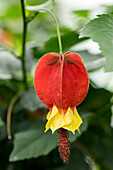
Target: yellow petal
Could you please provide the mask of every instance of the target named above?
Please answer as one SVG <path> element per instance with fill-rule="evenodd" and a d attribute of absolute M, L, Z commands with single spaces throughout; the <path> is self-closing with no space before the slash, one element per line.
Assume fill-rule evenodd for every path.
<path fill-rule="evenodd" d="M 47 121 L 50 117 L 50 112 L 48 112 L 46 119 L 47 117 Z"/>
<path fill-rule="evenodd" d="M 79 128 L 82 122 L 82 120 L 79 115 L 75 107 L 74 112 L 73 112 L 71 108 L 68 108 L 67 112 L 64 115 L 63 113 L 61 114 L 58 110 L 56 106 L 54 106 L 51 113 L 49 112 L 47 116 L 47 119 L 48 121 L 46 125 L 46 129 L 45 132 L 49 129 L 53 130 L 52 131 L 53 134 L 54 132 L 54 131 L 60 128 L 63 128 L 68 130 L 72 132 L 73 133 L 75 133 L 75 130 L 78 130 L 79 132 Z"/>
<path fill-rule="evenodd" d="M 53 117 L 50 119 L 50 117 L 46 125 L 46 128 L 45 133 L 49 128 L 53 131 L 51 132 L 54 133 L 54 131 L 60 128 L 62 124 L 62 115 L 61 117 L 60 113 L 57 114 Z M 52 114 L 52 113 L 51 112 L 51 114 Z"/>
<path fill-rule="evenodd" d="M 74 116 L 73 112 L 71 108 L 68 108 L 68 109 L 66 113 L 62 115 L 66 126 L 66 124 L 70 124 L 73 120 L 73 116 Z"/>
<path fill-rule="evenodd" d="M 79 120 L 77 116 L 77 120 L 75 115 L 73 121 L 69 124 L 62 127 L 62 128 L 66 129 L 70 131 L 74 134 L 75 134 L 75 130 L 79 130 L 78 131 L 80 134 L 79 128 L 82 123 L 82 120 L 80 116 L 79 115 Z"/>
<path fill-rule="evenodd" d="M 57 114 L 58 114 L 59 111 L 58 110 L 56 106 L 54 105 L 52 109 L 52 112 L 50 113 L 49 120 Z"/>

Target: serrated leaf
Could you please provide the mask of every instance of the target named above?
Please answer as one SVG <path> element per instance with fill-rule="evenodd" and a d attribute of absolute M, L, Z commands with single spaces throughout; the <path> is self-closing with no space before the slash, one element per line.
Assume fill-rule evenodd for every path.
<path fill-rule="evenodd" d="M 105 69 L 107 71 L 113 71 L 113 49 L 112 51 L 113 45 L 113 38 L 112 40 L 113 34 L 113 14 L 108 14 L 110 15 L 104 14 L 102 15 L 98 15 L 98 18 L 96 18 L 92 20 L 84 26 L 82 30 L 81 29 L 80 37 L 89 37 L 93 39 L 93 41 L 97 42 L 99 44 L 100 48 L 101 52 L 102 50 L 102 55 L 106 58 Z"/>
<path fill-rule="evenodd" d="M 36 94 L 35 90 L 33 89 L 35 88 L 30 87 L 32 88 L 30 88 L 26 91 L 23 92 L 20 100 L 20 103 L 23 108 L 33 112 L 34 111 L 36 111 L 38 109 L 46 107 L 47 106 L 43 103 L 41 101 Z"/>

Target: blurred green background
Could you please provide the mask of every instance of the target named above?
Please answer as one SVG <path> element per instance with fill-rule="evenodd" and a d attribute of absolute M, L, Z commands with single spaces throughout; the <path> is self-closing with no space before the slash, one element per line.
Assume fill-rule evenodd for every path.
<path fill-rule="evenodd" d="M 80 54 L 84 62 L 88 72 L 90 80 L 90 86 L 89 91 L 85 99 L 77 108 L 83 120 L 83 123 L 80 128 L 81 134 L 78 134 L 78 132 L 74 135 L 70 133 L 71 149 L 71 153 L 69 163 L 65 165 L 62 162 L 59 156 L 57 145 L 57 131 L 53 136 L 50 131 L 44 134 L 44 128 L 46 120 L 46 115 L 48 111 L 47 107 L 40 101 L 35 92 L 33 85 L 33 75 L 36 64 L 39 58 L 44 54 L 48 52 L 55 52 L 59 53 L 56 29 L 55 23 L 50 15 L 45 12 L 38 13 L 36 17 L 29 23 L 26 41 L 26 49 L 25 64 L 26 68 L 28 89 L 24 88 L 22 64 L 21 65 L 22 37 L 23 33 L 22 26 L 22 18 L 21 5 L 19 0 L 8 0 L 6 1 L 0 0 L 0 170 L 29 170 L 33 169 L 42 170 L 66 170 L 70 169 L 75 170 L 113 170 L 113 114 L 112 116 L 113 109 L 112 105 L 113 101 L 112 92 L 113 94 L 113 72 L 105 72 L 104 65 L 106 61 L 105 57 L 102 56 L 97 44 L 88 38 L 79 38 L 79 34 L 84 24 L 85 24 L 99 14 L 113 14 L 113 5 L 110 0 L 105 3 L 101 0 L 101 4 L 89 5 L 87 0 L 87 5 L 81 4 L 77 1 L 64 1 L 56 0 L 52 1 L 38 0 L 29 0 L 25 2 L 29 5 L 38 5 L 48 3 L 48 7 L 50 8 L 57 18 L 59 23 L 63 48 L 63 53 L 68 51 L 77 52 Z M 12 100 L 16 94 L 20 94 L 12 110 L 12 122 L 11 127 L 12 135 L 12 139 L 8 141 L 7 134 L 7 113 Z M 32 19 L 32 12 L 31 14 L 30 13 Z"/>

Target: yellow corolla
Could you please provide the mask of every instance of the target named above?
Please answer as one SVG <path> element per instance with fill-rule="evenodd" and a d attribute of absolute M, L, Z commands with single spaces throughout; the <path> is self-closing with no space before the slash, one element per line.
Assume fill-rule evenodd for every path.
<path fill-rule="evenodd" d="M 63 128 L 70 131 L 74 134 L 75 134 L 75 130 L 78 130 L 79 133 L 79 128 L 82 123 L 82 120 L 77 111 L 76 107 L 75 106 L 74 111 L 69 107 L 65 114 L 64 115 L 63 110 L 61 114 L 55 105 L 54 105 L 50 114 L 50 111 L 47 115 L 47 120 L 48 120 L 46 125 L 46 129 L 45 132 L 49 129 L 53 130 L 52 131 L 53 134 L 54 132 L 54 131 L 60 128 Z"/>

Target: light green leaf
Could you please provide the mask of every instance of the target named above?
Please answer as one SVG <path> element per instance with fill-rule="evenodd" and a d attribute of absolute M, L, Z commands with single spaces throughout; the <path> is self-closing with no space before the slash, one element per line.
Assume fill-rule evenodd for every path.
<path fill-rule="evenodd" d="M 43 9 L 51 10 L 52 9 L 54 0 L 48 0 L 48 1 L 42 4 L 34 6 L 30 6 L 26 5 L 26 10 L 27 22 L 28 22 L 32 21 L 39 12 L 47 12 L 47 11 Z"/>
<path fill-rule="evenodd" d="M 97 42 L 99 44 L 100 48 L 101 52 L 102 50 L 102 55 L 106 58 L 105 69 L 107 71 L 113 71 L 113 14 L 108 14 L 110 15 L 104 14 L 102 15 L 98 15 L 98 18 L 96 18 L 92 20 L 84 26 L 82 30 L 81 29 L 80 37 L 89 37 L 93 39 L 93 41 Z"/>
<path fill-rule="evenodd" d="M 90 53 L 86 50 L 82 50 L 84 51 L 76 51 L 77 54 L 78 52 L 82 58 L 85 65 L 88 71 L 93 71 L 100 68 L 104 65 L 105 61 L 105 58 L 98 54 L 99 55 L 95 55 Z M 70 52 L 75 52 L 74 50 Z"/>
<path fill-rule="evenodd" d="M 113 93 L 113 72 L 105 72 L 104 68 L 100 68 L 102 69 L 99 69 L 93 72 L 90 72 L 89 75 L 90 80 L 92 81 L 97 88 L 103 88 Z"/>
<path fill-rule="evenodd" d="M 8 10 L 6 10 L 6 13 L 4 18 L 6 19 L 6 18 L 18 18 L 21 17 L 21 9 L 20 6 L 18 5 L 18 3 L 15 3 L 10 5 L 10 4 Z M 5 17 L 7 17 L 5 18 Z M 6 5 L 7 5 L 7 4 Z"/>
<path fill-rule="evenodd" d="M 21 63 L 20 60 L 10 53 L 11 52 L 5 51 L 0 51 L 0 79 L 13 79 L 11 78 L 17 79 L 21 79 L 22 77 L 21 67 Z"/>
<path fill-rule="evenodd" d="M 77 11 L 73 11 L 73 13 L 78 15 L 80 17 L 88 18 L 90 14 L 91 11 L 89 10 L 75 10 Z"/>
<path fill-rule="evenodd" d="M 26 6 L 26 9 L 29 11 L 36 11 L 36 12 L 42 9 L 43 8 L 51 9 L 53 6 L 53 0 L 48 0 L 48 1 L 40 5 L 34 6 Z M 41 12 L 46 12 L 42 10 Z"/>
<path fill-rule="evenodd" d="M 2 119 L 1 118 L 0 116 L 0 127 L 4 126 L 4 123 Z"/>

